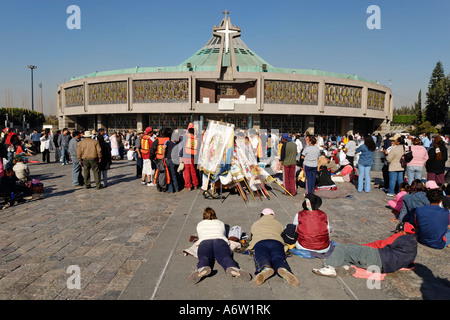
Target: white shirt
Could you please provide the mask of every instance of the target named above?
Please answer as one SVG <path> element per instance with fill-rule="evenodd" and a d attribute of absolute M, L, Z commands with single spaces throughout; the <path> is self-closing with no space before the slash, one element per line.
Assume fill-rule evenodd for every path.
<path fill-rule="evenodd" d="M 227 238 L 225 235 L 225 226 L 223 222 L 217 219 L 212 220 L 203 220 L 197 224 L 198 241 L 196 242 L 197 246 L 204 240 L 217 239 L 222 239 L 228 243 L 229 243 Z"/>
<path fill-rule="evenodd" d="M 300 139 L 296 139 L 295 142 L 297 146 L 297 154 L 301 153 L 302 149 L 303 149 L 302 142 L 301 143 Z"/>

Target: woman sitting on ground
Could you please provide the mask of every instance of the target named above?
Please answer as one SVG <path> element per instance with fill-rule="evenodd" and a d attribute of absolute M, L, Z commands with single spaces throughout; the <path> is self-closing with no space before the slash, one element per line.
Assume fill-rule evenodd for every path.
<path fill-rule="evenodd" d="M 322 203 L 322 199 L 318 196 L 314 194 L 307 194 L 302 205 L 303 210 L 296 214 L 293 224 L 297 225 L 298 238 L 295 244 L 297 249 L 313 251 L 319 253 L 326 253 L 330 248 L 331 241 L 330 238 L 330 228 L 327 216 L 323 211 L 319 209 Z"/>
<path fill-rule="evenodd" d="M 389 200 L 387 205 L 393 209 L 395 213 L 400 214 L 400 212 L 403 206 L 403 196 L 408 193 L 409 188 L 409 184 L 406 182 L 402 182 L 401 185 L 400 183 L 399 192 L 393 200 Z"/>
<path fill-rule="evenodd" d="M 427 205 L 429 204 L 429 200 L 426 196 L 426 189 L 422 181 L 418 179 L 412 180 L 408 193 L 403 196 L 403 206 L 398 217 L 398 222 L 408 222 L 415 226 L 415 212 L 416 208 Z"/>

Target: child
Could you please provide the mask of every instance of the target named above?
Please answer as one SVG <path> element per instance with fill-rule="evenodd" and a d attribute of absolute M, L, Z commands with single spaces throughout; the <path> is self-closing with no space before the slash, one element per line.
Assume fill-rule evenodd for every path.
<path fill-rule="evenodd" d="M 302 187 L 300 188 L 305 188 L 306 184 L 306 179 L 304 173 L 303 168 L 300 167 L 299 171 L 297 173 L 297 180 L 296 182 L 297 186 Z"/>
<path fill-rule="evenodd" d="M 409 188 L 409 184 L 405 182 L 402 182 L 399 187 L 399 192 L 393 200 L 389 200 L 388 202 L 388 206 L 389 206 L 393 209 L 395 213 L 399 214 L 403 206 L 403 197 L 406 193 L 407 194 Z"/>
<path fill-rule="evenodd" d="M 134 147 L 130 147 L 127 152 L 127 160 L 131 161 L 135 161 L 135 152 Z"/>
<path fill-rule="evenodd" d="M 18 155 L 15 158 L 15 163 L 12 169 L 19 180 L 23 182 L 27 182 L 29 179 L 30 175 L 30 171 L 28 165 L 24 163 L 22 156 Z"/>

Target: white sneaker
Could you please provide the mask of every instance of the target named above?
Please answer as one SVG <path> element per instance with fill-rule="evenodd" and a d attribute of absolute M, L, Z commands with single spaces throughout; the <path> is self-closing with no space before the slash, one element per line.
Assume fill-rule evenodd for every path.
<path fill-rule="evenodd" d="M 337 276 L 335 268 L 331 266 L 327 266 L 319 269 L 315 268 L 312 269 L 312 272 L 318 275 L 330 277 L 335 277 Z"/>
<path fill-rule="evenodd" d="M 146 182 L 145 181 L 141 181 L 142 186 L 143 185 L 146 185 Z"/>
<path fill-rule="evenodd" d="M 393 194 L 387 193 L 387 196 L 390 197 L 395 197 L 395 194 Z"/>
<path fill-rule="evenodd" d="M 152 187 L 157 186 L 153 183 L 147 183 L 147 186 Z"/>

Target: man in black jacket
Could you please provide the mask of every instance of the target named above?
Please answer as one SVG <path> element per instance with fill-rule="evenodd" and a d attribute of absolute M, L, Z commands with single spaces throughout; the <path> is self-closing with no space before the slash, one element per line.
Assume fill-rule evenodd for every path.
<path fill-rule="evenodd" d="M 61 130 L 57 130 L 56 133 L 53 138 L 53 142 L 55 151 L 55 162 L 59 162 L 61 158 L 60 155 L 60 151 L 58 141 L 59 135 L 61 134 Z"/>
<path fill-rule="evenodd" d="M 318 269 L 312 269 L 313 273 L 324 276 L 333 277 L 340 275 L 350 274 L 356 269 L 348 267 L 351 265 L 366 269 L 370 267 L 375 267 L 379 269 L 381 273 L 391 273 L 403 268 L 408 268 L 412 266 L 417 255 L 417 241 L 414 226 L 407 222 L 401 222 L 396 229 L 396 233 L 385 239 L 362 245 L 352 244 L 340 244 L 335 247 L 331 255 L 325 261 L 325 267 Z"/>

